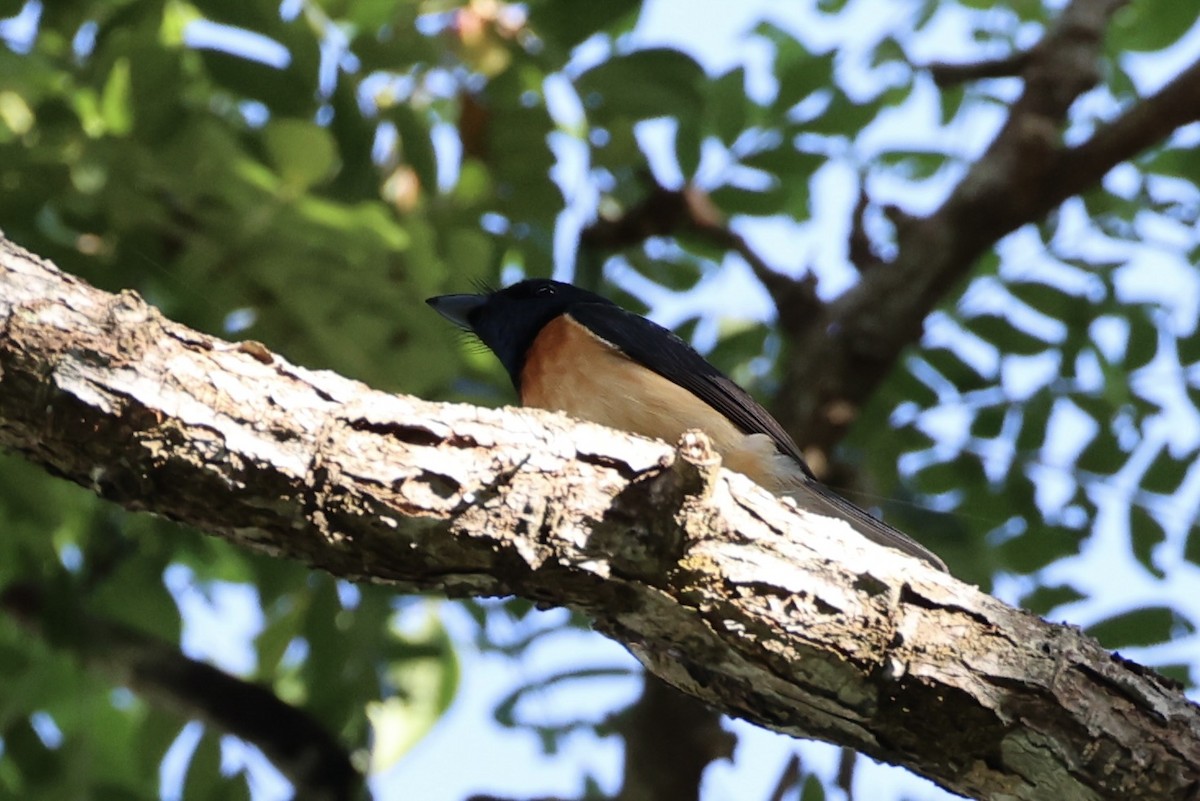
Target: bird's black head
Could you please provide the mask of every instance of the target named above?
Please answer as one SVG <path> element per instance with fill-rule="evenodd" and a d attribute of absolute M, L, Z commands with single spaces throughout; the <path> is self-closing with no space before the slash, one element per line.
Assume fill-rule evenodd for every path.
<path fill-rule="evenodd" d="M 527 352 L 543 327 L 577 303 L 600 303 L 612 305 L 610 301 L 596 294 L 566 283 L 545 279 L 528 279 L 501 290 L 480 294 L 460 294 L 439 296 L 427 299 L 429 305 L 452 322 L 477 336 L 499 358 L 516 387 L 519 383 L 519 377 Z"/>

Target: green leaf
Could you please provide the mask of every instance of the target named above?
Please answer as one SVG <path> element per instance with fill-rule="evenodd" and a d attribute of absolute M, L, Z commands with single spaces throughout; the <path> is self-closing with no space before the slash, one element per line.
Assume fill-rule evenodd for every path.
<path fill-rule="evenodd" d="M 562 2 L 558 0 L 545 0 L 531 5 L 529 22 L 532 29 L 542 35 L 548 36 L 560 47 L 569 48 L 600 31 L 621 23 L 627 28 L 636 18 L 636 12 L 640 6 L 639 0 L 606 0 L 602 2 Z"/>
<path fill-rule="evenodd" d="M 22 768 L 24 781 L 34 786 L 47 784 L 56 776 L 62 775 L 64 756 L 61 752 L 46 747 L 26 718 L 22 719 L 0 732 L 5 745 L 5 761 L 11 761 Z"/>
<path fill-rule="evenodd" d="M 913 402 L 923 409 L 929 409 L 938 402 L 938 394 L 916 375 L 915 370 L 919 369 L 919 362 L 906 361 L 904 369 L 894 371 L 892 376 L 884 386 L 885 391 L 898 402 L 903 401 Z"/>
<path fill-rule="evenodd" d="M 816 92 L 831 88 L 833 84 L 833 68 L 835 51 L 831 51 L 822 54 L 804 53 L 803 57 L 788 60 L 781 70 L 777 69 L 776 76 L 779 82 L 779 92 L 772 107 L 781 110 L 788 109 Z"/>
<path fill-rule="evenodd" d="M 1158 341 L 1158 330 L 1144 309 L 1136 308 L 1131 309 L 1127 318 L 1130 328 L 1127 340 L 1124 364 L 1128 370 L 1136 369 L 1149 363 L 1154 357 L 1157 351 Z"/>
<path fill-rule="evenodd" d="M 1186 663 L 1170 663 L 1166 664 L 1154 664 L 1150 665 L 1154 670 L 1164 676 L 1177 682 L 1181 685 L 1188 688 L 1194 688 L 1194 684 L 1191 678 L 1192 672 L 1191 664 Z"/>
<path fill-rule="evenodd" d="M 786 111 L 808 96 L 821 89 L 831 88 L 833 84 L 833 66 L 836 52 L 832 50 L 825 53 L 814 53 L 788 32 L 770 22 L 762 22 L 754 30 L 755 34 L 768 40 L 775 48 L 774 70 L 779 86 L 772 108 L 779 112 Z"/>
<path fill-rule="evenodd" d="M 1184 179 L 1195 183 L 1200 182 L 1200 155 L 1195 148 L 1164 147 L 1155 151 L 1149 158 L 1142 160 L 1146 172 Z"/>
<path fill-rule="evenodd" d="M 1045 616 L 1057 608 L 1083 599 L 1087 596 L 1075 588 L 1069 585 L 1056 585 L 1039 587 L 1022 598 L 1019 603 L 1020 606 L 1038 615 Z"/>
<path fill-rule="evenodd" d="M 986 485 L 986 480 L 977 457 L 964 453 L 953 460 L 935 463 L 919 470 L 912 479 L 919 492 L 931 494 L 938 494 L 963 489 L 966 484 Z"/>
<path fill-rule="evenodd" d="M 100 112 L 109 134 L 115 136 L 124 136 L 133 129 L 133 114 L 131 98 L 131 72 L 129 60 L 125 58 L 119 58 L 114 63 L 110 71 L 100 98 Z"/>
<path fill-rule="evenodd" d="M 755 216 L 766 216 L 787 212 L 786 201 L 788 194 L 782 185 L 777 185 L 762 191 L 758 191 L 729 186 L 718 188 L 711 193 L 711 198 L 720 210 L 727 215 L 743 214 Z"/>
<path fill-rule="evenodd" d="M 1148 491 L 1168 495 L 1172 495 L 1179 489 L 1191 466 L 1191 460 L 1182 460 L 1174 458 L 1165 446 L 1159 453 L 1143 475 L 1140 484 L 1141 488 Z"/>
<path fill-rule="evenodd" d="M 1200 527 L 1193 524 L 1189 531 L 1184 550 L 1184 558 L 1196 565 L 1200 565 Z"/>
<path fill-rule="evenodd" d="M 595 167 L 604 168 L 617 175 L 630 171 L 630 165 L 640 165 L 645 161 L 634 132 L 633 127 L 636 121 L 629 118 L 619 118 L 609 121 L 604 129 L 608 135 L 608 141 L 601 145 L 594 146 L 592 152 L 592 162 Z"/>
<path fill-rule="evenodd" d="M 1140 563 L 1148 570 L 1159 578 L 1163 578 L 1165 574 L 1159 567 L 1154 564 L 1153 557 L 1154 549 L 1166 539 L 1166 534 L 1158 520 L 1143 507 L 1135 503 L 1130 505 L 1130 513 L 1129 528 L 1133 553 Z"/>
<path fill-rule="evenodd" d="M 1109 45 L 1118 51 L 1154 51 L 1164 49 L 1175 42 L 1195 25 L 1198 11 L 1196 4 L 1188 0 L 1140 0 L 1123 6 L 1115 14 L 1110 26 Z"/>
<path fill-rule="evenodd" d="M 1176 347 L 1180 365 L 1185 366 L 1193 364 L 1200 360 L 1200 328 L 1192 334 L 1176 340 Z"/>
<path fill-rule="evenodd" d="M 921 356 L 944 378 L 951 383 L 959 391 L 964 393 L 995 385 L 995 381 L 984 376 L 968 363 L 961 358 L 957 352 L 945 347 L 934 347 L 922 351 Z"/>
<path fill-rule="evenodd" d="M 939 103 L 942 125 L 947 126 L 956 118 L 963 107 L 966 96 L 966 91 L 962 85 L 943 87 L 939 93 Z"/>
<path fill-rule="evenodd" d="M 1120 648 L 1155 645 L 1195 633 L 1195 625 L 1175 609 L 1161 606 L 1154 606 L 1130 611 L 1113 616 L 1086 628 L 1084 632 L 1097 639 L 1106 648 L 1111 650 Z"/>
<path fill-rule="evenodd" d="M 388 109 L 385 115 L 396 127 L 399 138 L 400 156 L 416 173 L 423 191 L 431 193 L 437 190 L 437 161 L 428 120 L 420 116 L 407 104 L 400 104 Z"/>
<path fill-rule="evenodd" d="M 1084 298 L 1074 295 L 1058 287 L 1039 281 L 1008 281 L 1005 286 L 1013 296 L 1035 310 L 1053 319 L 1068 323 L 1084 323 L 1095 313 Z"/>
<path fill-rule="evenodd" d="M 147 775 L 156 777 L 162 760 L 179 735 L 183 724 L 175 714 L 147 704 L 144 716 L 138 721 L 127 758 L 137 762 L 140 770 Z"/>
<path fill-rule="evenodd" d="M 1018 452 L 1027 454 L 1039 449 L 1046 436 L 1049 418 L 1054 402 L 1049 393 L 1039 393 L 1026 403 L 1021 410 L 1021 425 L 1018 431 L 1015 446 Z"/>
<path fill-rule="evenodd" d="M 825 155 L 803 151 L 793 147 L 789 142 L 777 147 L 758 151 L 741 159 L 741 164 L 750 168 L 764 171 L 787 183 L 807 182 L 818 169 L 829 161 Z"/>
<path fill-rule="evenodd" d="M 446 259 L 456 273 L 466 276 L 486 276 L 492 262 L 495 249 L 495 244 L 491 238 L 474 227 L 463 227 L 450 230 L 446 235 Z"/>
<path fill-rule="evenodd" d="M 802 790 L 800 796 L 800 801 L 825 801 L 826 797 L 825 788 L 821 781 L 817 776 L 810 774 L 805 778 Z"/>
<path fill-rule="evenodd" d="M 268 123 L 263 135 L 265 148 L 276 170 L 284 182 L 296 189 L 303 190 L 322 182 L 332 175 L 338 163 L 337 145 L 329 131 L 311 122 L 295 119 L 276 119 Z"/>
<path fill-rule="evenodd" d="M 999 436 L 1003 428 L 1004 423 L 1007 417 L 1008 409 L 1007 405 L 993 404 L 979 409 L 976 413 L 970 427 L 970 432 L 972 436 L 982 439 L 991 439 Z"/>
<path fill-rule="evenodd" d="M 156 637 L 165 642 L 176 642 L 179 638 L 182 624 L 179 611 L 171 595 L 164 585 L 160 568 L 154 561 L 147 559 L 125 559 L 117 568 L 97 589 L 88 600 L 89 611 Z"/>
<path fill-rule="evenodd" d="M 809 133 L 835 135 L 847 137 L 854 137 L 873 120 L 879 111 L 881 103 L 877 101 L 860 103 L 851 99 L 841 91 L 835 89 L 827 106 L 819 115 L 803 123 L 803 131 Z"/>
<path fill-rule="evenodd" d="M 183 790 L 182 797 L 188 799 L 201 799 L 205 801 L 214 797 L 222 782 L 220 772 L 221 758 L 220 737 L 210 729 L 206 728 L 188 763 Z"/>
<path fill-rule="evenodd" d="M 532 224 L 540 220 L 548 229 L 562 206 L 562 195 L 548 176 L 556 161 L 547 140 L 557 126 L 544 104 L 529 86 L 520 70 L 510 69 L 489 84 L 488 97 L 491 102 L 491 120 L 488 126 L 487 163 L 493 174 L 496 195 L 505 202 L 498 209 L 511 218 Z M 613 140 L 619 140 L 621 135 L 616 131 L 622 121 L 613 118 Z M 631 152 L 635 157 L 639 152 L 635 147 Z"/>
<path fill-rule="evenodd" d="M 700 128 L 699 120 L 691 116 L 679 118 L 675 134 L 675 154 L 681 172 L 686 180 L 690 180 L 696 175 L 701 159 L 703 137 Z"/>
<path fill-rule="evenodd" d="M 17 136 L 23 136 L 33 128 L 36 118 L 26 99 L 16 92 L 3 90 L 0 94 L 0 122 L 8 131 Z M 0 128 L 0 141 L 8 142 L 13 140 Z"/>
<path fill-rule="evenodd" d="M 1089 214 L 1111 230 L 1114 226 L 1126 226 L 1135 213 L 1143 209 L 1144 202 L 1141 198 L 1134 200 L 1125 198 L 1100 188 L 1082 194 L 1082 198 Z M 1128 233 L 1122 237 L 1117 233 L 1118 238 L 1130 238 Z"/>
<path fill-rule="evenodd" d="M 1002 353 L 1006 353 L 1025 356 L 1039 354 L 1047 350 L 1048 346 L 1044 341 L 1015 327 L 1008 319 L 997 314 L 987 313 L 964 319 L 963 324 L 969 331 L 987 342 L 996 346 Z"/>
<path fill-rule="evenodd" d="M 313 98 L 317 93 L 316 73 L 307 74 L 300 70 L 294 62 L 288 69 L 280 69 L 255 61 L 220 51 L 206 49 L 198 51 L 205 69 L 217 83 L 225 87 L 237 97 L 257 100 L 264 103 L 276 115 L 303 118 L 315 110 Z"/>
<path fill-rule="evenodd" d="M 389 769 L 422 738 L 445 713 L 454 699 L 459 680 L 459 665 L 449 638 L 430 606 L 423 630 L 403 636 L 398 657 L 387 667 L 387 681 L 397 692 L 381 700 L 368 703 L 367 712 L 372 728 L 372 748 L 370 773 L 377 774 Z"/>
<path fill-rule="evenodd" d="M 914 425 L 905 425 L 900 427 L 890 429 L 888 434 L 889 444 L 898 454 L 923 452 L 935 446 L 937 439 Z"/>
<path fill-rule="evenodd" d="M 1077 553 L 1083 534 L 1079 531 L 1059 526 L 1046 525 L 1037 520 L 1034 511 L 1035 518 L 1028 529 L 1019 536 L 1003 543 L 998 550 L 998 555 L 1002 564 L 1009 570 L 1019 573 L 1033 573 L 1061 558 Z M 1027 509 L 1035 508 L 1028 505 Z"/>
<path fill-rule="evenodd" d="M 1188 398 L 1194 408 L 1200 411 L 1200 387 L 1196 387 L 1189 384 L 1186 388 Z"/>
<path fill-rule="evenodd" d="M 639 273 L 659 285 L 677 292 L 686 291 L 695 287 L 703 276 L 703 270 L 700 262 L 683 254 L 678 258 L 648 258 L 642 253 L 630 254 L 630 261 Z"/>
<path fill-rule="evenodd" d="M 576 89 L 591 117 L 600 121 L 622 115 L 637 119 L 647 119 L 667 116 L 684 117 L 692 115 L 701 107 L 705 77 L 703 69 L 692 57 L 680 51 L 667 48 L 652 48 L 614 57 L 583 73 L 576 81 Z"/>
<path fill-rule="evenodd" d="M 164 143 L 178 131 L 182 116 L 188 113 L 185 109 L 185 94 L 189 89 L 183 65 L 187 55 L 181 47 L 164 47 L 161 42 L 143 40 L 133 44 L 129 51 L 129 60 L 133 67 L 131 78 L 131 97 L 133 121 L 137 138 L 148 145 Z"/>
<path fill-rule="evenodd" d="M 989 482 L 980 465 L 974 471 L 974 476 L 967 475 L 960 478 L 957 507 L 953 513 L 962 529 L 970 533 L 963 536 L 974 542 L 986 541 L 987 536 L 999 527 L 1008 525 L 1014 516 L 1019 516 L 1021 507 L 1017 502 L 1019 496 L 1010 491 L 1011 484 L 998 487 Z"/>
<path fill-rule="evenodd" d="M 1096 349 L 1090 347 L 1085 350 L 1094 356 L 1098 362 L 1103 375 L 1104 382 L 1101 391 L 1101 395 L 1109 409 L 1116 410 L 1135 402 L 1135 397 L 1132 393 L 1129 380 L 1129 371 L 1122 365 L 1111 362 L 1101 353 Z"/>
<path fill-rule="evenodd" d="M 298 638 L 301 616 L 294 605 L 288 605 L 287 610 L 274 616 L 254 639 L 257 653 L 257 666 L 259 675 L 265 679 L 273 677 L 279 669 L 282 659 L 288 647 Z"/>
<path fill-rule="evenodd" d="M 910 77 L 906 80 L 887 87 L 874 98 L 874 102 L 883 107 L 898 107 L 905 103 L 911 96 L 916 84 Z M 912 151 L 924 155 L 928 151 Z M 918 175 L 913 175 L 912 178 L 918 178 Z"/>
<path fill-rule="evenodd" d="M 391 0 L 356 0 L 338 4 L 337 14 L 346 16 L 348 21 L 359 28 L 368 30 L 378 35 L 379 29 L 395 28 L 404 23 L 412 26 L 415 16 L 415 5 L 395 2 Z"/>
<path fill-rule="evenodd" d="M 1116 409 L 1105 394 L 1098 395 L 1081 392 L 1076 392 L 1069 395 L 1070 402 L 1094 420 L 1102 431 L 1109 427 L 1115 414 Z"/>
<path fill-rule="evenodd" d="M 741 66 L 729 71 L 707 84 L 707 117 L 712 131 L 726 145 L 730 144 L 746 129 L 747 107 L 751 102 L 745 93 L 745 69 Z"/>
<path fill-rule="evenodd" d="M 907 67 L 909 64 L 909 60 L 900 42 L 893 36 L 885 36 L 871 49 L 870 58 L 871 67 L 877 67 L 887 64 L 898 63 Z"/>
<path fill-rule="evenodd" d="M 756 379 L 746 368 L 750 361 L 763 353 L 766 340 L 770 332 L 768 326 L 745 320 L 722 321 L 720 338 L 715 348 L 707 354 L 708 360 L 747 388 L 752 389 Z"/>
<path fill-rule="evenodd" d="M 1101 475 L 1112 475 L 1121 469 L 1127 459 L 1126 454 L 1121 450 L 1115 437 L 1107 429 L 1102 428 L 1083 450 L 1075 461 L 1078 469 Z"/>

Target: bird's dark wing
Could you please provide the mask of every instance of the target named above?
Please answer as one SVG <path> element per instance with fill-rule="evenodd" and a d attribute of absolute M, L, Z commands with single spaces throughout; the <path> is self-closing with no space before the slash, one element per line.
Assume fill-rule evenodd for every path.
<path fill-rule="evenodd" d="M 767 434 L 779 451 L 795 460 L 804 477 L 793 497 L 801 507 L 845 520 L 867 538 L 921 559 L 943 571 L 948 569 L 938 556 L 905 534 L 841 497 L 817 480 L 805 462 L 796 444 L 775 419 L 743 389 L 721 373 L 685 342 L 668 330 L 636 314 L 606 303 L 573 304 L 566 313 L 594 334 L 617 348 L 632 360 L 691 392 L 726 417 L 745 434 Z"/>
<path fill-rule="evenodd" d="M 748 434 L 764 434 L 771 439 L 780 452 L 792 457 L 801 467 L 806 476 L 815 480 L 794 441 L 768 412 L 744 390 L 714 367 L 689 345 L 670 331 L 645 318 L 614 305 L 597 303 L 573 304 L 566 313 L 595 334 L 613 345 L 634 361 L 691 392 L 726 417 L 739 429 Z"/>
<path fill-rule="evenodd" d="M 948 572 L 947 566 L 938 555 L 899 530 L 878 519 L 862 508 L 840 496 L 816 479 L 805 482 L 802 497 L 798 492 L 791 495 L 799 506 L 826 515 L 847 521 L 856 531 L 874 542 L 910 555 L 922 560 L 944 572 Z"/>

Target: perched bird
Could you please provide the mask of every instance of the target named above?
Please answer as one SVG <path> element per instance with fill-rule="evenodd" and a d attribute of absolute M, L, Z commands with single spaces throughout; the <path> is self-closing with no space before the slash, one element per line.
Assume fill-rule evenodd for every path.
<path fill-rule="evenodd" d="M 727 468 L 743 473 L 768 490 L 792 497 L 803 508 L 847 521 L 857 532 L 876 542 L 924 560 L 939 569 L 947 569 L 939 557 L 909 537 L 832 492 L 815 478 L 792 438 L 760 404 L 672 332 L 592 292 L 565 283 L 544 279 L 527 279 L 501 290 L 477 294 L 456 294 L 429 298 L 426 303 L 452 322 L 477 336 L 499 359 L 507 371 L 523 405 L 564 412 L 574 417 L 675 444 L 687 429 L 704 430 Z"/>

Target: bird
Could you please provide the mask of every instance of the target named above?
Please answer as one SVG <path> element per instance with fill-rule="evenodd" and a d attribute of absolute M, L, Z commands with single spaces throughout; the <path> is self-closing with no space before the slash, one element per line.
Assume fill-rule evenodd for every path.
<path fill-rule="evenodd" d="M 860 536 L 917 558 L 942 571 L 948 570 L 942 560 L 926 547 L 837 494 L 817 479 L 792 437 L 756 400 L 674 333 L 596 293 L 565 282 L 534 277 L 497 290 L 485 287 L 480 293 L 440 295 L 425 300 L 434 310 L 491 349 L 507 372 L 523 406 L 562 412 L 572 417 L 674 444 L 690 429 L 704 430 L 727 468 L 745 474 L 768 491 L 791 497 L 802 508 L 846 521 Z"/>

